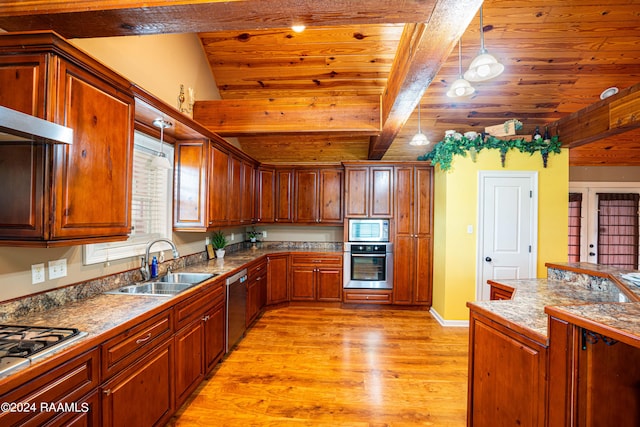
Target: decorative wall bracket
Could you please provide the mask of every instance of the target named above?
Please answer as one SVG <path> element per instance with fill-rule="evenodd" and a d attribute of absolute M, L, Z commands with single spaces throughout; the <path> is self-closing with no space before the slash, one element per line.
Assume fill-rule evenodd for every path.
<path fill-rule="evenodd" d="M 180 86 L 180 91 L 178 97 L 178 110 L 182 113 L 187 115 L 193 119 L 193 108 L 195 101 L 194 90 L 189 87 L 185 96 L 184 86 L 182 83 Z"/>
<path fill-rule="evenodd" d="M 607 345 L 607 346 L 611 346 L 617 343 L 618 341 L 611 338 L 605 336 L 601 334 L 590 331 L 582 327 L 582 350 L 587 350 L 587 344 L 590 344 L 594 345 L 601 341 Z"/>

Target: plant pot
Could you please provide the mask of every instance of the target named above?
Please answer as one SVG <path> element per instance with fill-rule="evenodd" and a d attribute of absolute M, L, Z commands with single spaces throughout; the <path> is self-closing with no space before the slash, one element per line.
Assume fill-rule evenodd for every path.
<path fill-rule="evenodd" d="M 250 238 L 250 242 L 252 243 L 256 243 L 257 239 L 256 237 L 252 237 L 254 238 Z"/>
<path fill-rule="evenodd" d="M 217 249 L 215 250 L 216 256 L 216 258 L 223 259 L 225 255 L 225 249 Z"/>

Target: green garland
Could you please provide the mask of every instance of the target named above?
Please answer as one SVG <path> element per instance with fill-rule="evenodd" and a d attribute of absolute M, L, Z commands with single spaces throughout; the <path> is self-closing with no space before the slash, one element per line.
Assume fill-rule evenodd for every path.
<path fill-rule="evenodd" d="M 419 157 L 418 160 L 423 161 L 431 161 L 433 165 L 439 165 L 442 171 L 450 170 L 454 155 L 459 155 L 465 157 L 468 152 L 474 161 L 477 153 L 484 149 L 496 149 L 500 151 L 502 167 L 505 166 L 506 155 L 509 150 L 514 149 L 532 155 L 537 152 L 541 154 L 543 161 L 543 165 L 546 169 L 548 156 L 551 153 L 559 154 L 561 150 L 561 145 L 556 135 L 549 140 L 545 140 L 541 137 L 535 138 L 530 142 L 523 139 L 504 140 L 493 136 L 488 135 L 484 137 L 476 132 L 467 132 L 464 135 L 453 131 L 447 131 L 444 139 L 436 144 L 431 152 Z"/>

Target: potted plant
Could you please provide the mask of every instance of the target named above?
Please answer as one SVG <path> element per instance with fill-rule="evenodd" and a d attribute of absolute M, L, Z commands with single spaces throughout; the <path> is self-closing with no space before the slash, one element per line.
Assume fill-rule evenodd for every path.
<path fill-rule="evenodd" d="M 251 243 L 255 243 L 257 240 L 258 235 L 259 237 L 259 233 L 254 227 L 253 229 L 247 232 L 247 236 L 249 239 Z"/>
<path fill-rule="evenodd" d="M 225 254 L 225 250 L 224 249 L 228 242 L 225 236 L 219 229 L 218 231 L 214 232 L 212 236 L 211 243 L 215 250 L 216 256 L 218 258 L 223 258 Z"/>

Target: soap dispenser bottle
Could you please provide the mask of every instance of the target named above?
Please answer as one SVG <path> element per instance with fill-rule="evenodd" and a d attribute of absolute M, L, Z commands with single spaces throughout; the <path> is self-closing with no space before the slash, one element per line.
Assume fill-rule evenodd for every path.
<path fill-rule="evenodd" d="M 154 278 L 158 276 L 158 262 L 156 257 L 154 256 L 151 263 L 150 274 L 151 272 L 151 277 Z"/>

